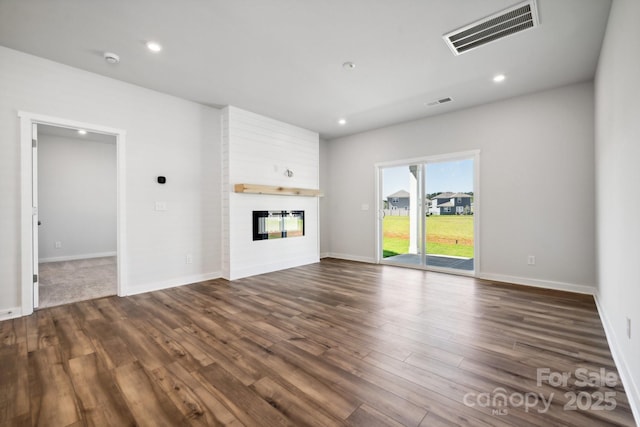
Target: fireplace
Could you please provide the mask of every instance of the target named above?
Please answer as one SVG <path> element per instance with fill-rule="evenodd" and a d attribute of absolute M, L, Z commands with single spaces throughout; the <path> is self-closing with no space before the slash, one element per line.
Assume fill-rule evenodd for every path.
<path fill-rule="evenodd" d="M 298 210 L 292 211 L 253 211 L 253 240 L 264 240 L 304 236 L 305 232 L 304 223 L 304 211 Z"/>

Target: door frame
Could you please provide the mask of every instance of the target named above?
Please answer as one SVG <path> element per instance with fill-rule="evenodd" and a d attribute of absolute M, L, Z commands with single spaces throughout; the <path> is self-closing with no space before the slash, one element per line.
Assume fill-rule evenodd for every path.
<path fill-rule="evenodd" d="M 28 315 L 34 312 L 34 262 L 37 253 L 34 249 L 34 214 L 33 198 L 38 186 L 34 181 L 34 167 L 38 167 L 34 161 L 32 141 L 33 125 L 48 125 L 65 128 L 84 129 L 90 132 L 106 134 L 115 136 L 116 141 L 117 219 L 117 296 L 127 295 L 126 232 L 125 183 L 126 175 L 125 160 L 126 130 L 95 124 L 27 112 L 19 110 L 18 115 L 20 122 L 21 172 L 21 315 Z"/>
<path fill-rule="evenodd" d="M 481 216 L 480 201 L 480 150 L 471 150 L 466 151 L 406 159 L 390 161 L 374 163 L 375 177 L 376 211 L 376 263 L 381 264 L 403 266 L 432 271 L 437 271 L 461 275 L 477 277 L 480 271 L 480 220 Z M 474 271 L 468 271 L 429 266 L 424 263 L 420 266 L 416 265 L 407 265 L 396 263 L 391 263 L 384 261 L 382 245 L 383 243 L 383 233 L 382 224 L 383 216 L 382 194 L 383 178 L 382 169 L 390 167 L 461 160 L 473 158 L 474 164 L 473 176 L 474 206 Z M 423 185 L 426 181 L 426 174 L 422 174 Z M 422 245 L 426 248 L 426 243 L 421 236 Z M 427 255 L 423 252 L 423 256 Z"/>

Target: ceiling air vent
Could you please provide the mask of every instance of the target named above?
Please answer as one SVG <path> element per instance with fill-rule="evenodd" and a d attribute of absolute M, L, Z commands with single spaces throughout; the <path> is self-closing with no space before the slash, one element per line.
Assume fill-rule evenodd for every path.
<path fill-rule="evenodd" d="M 453 31 L 443 36 L 446 43 L 456 56 L 484 45 L 514 34 L 533 28 L 539 25 L 535 0 L 531 0 L 513 6 L 507 9 Z"/>
<path fill-rule="evenodd" d="M 427 106 L 433 106 L 453 101 L 451 97 L 447 97 L 438 100 L 427 103 Z"/>

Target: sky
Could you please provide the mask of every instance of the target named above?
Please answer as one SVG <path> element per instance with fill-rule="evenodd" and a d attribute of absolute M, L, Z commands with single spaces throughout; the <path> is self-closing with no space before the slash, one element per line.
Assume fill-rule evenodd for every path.
<path fill-rule="evenodd" d="M 460 160 L 432 163 L 427 163 L 426 182 L 426 194 L 449 191 L 454 192 L 468 192 L 473 191 L 473 159 Z M 383 168 L 383 198 L 400 190 L 404 190 L 409 191 L 409 166 Z"/>

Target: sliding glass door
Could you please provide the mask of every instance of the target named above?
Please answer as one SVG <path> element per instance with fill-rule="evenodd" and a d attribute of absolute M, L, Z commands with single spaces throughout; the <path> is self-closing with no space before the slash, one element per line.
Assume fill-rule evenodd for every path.
<path fill-rule="evenodd" d="M 425 167 L 426 173 L 426 195 L 429 207 L 425 215 L 426 231 L 426 265 L 431 266 L 470 271 L 474 270 L 474 175 L 474 159 L 461 159 L 426 163 Z"/>
<path fill-rule="evenodd" d="M 477 169 L 478 153 L 473 152 L 409 161 L 378 165 L 379 194 L 378 253 L 379 262 L 424 268 L 451 270 L 470 273 L 475 271 L 476 222 L 477 212 Z"/>
<path fill-rule="evenodd" d="M 382 237 L 382 258 L 390 262 L 412 264 L 421 264 L 424 244 L 422 237 L 424 224 L 419 219 L 423 217 L 419 209 L 423 199 L 423 167 L 419 164 L 409 164 L 395 167 L 382 168 L 380 172 L 382 180 L 382 207 L 381 211 L 383 232 Z"/>

